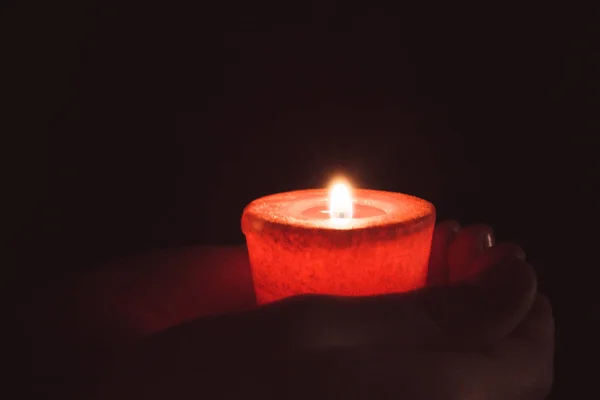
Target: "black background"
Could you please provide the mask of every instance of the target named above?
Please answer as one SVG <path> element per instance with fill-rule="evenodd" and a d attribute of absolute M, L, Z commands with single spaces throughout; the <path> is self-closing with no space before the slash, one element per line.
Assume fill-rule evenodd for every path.
<path fill-rule="evenodd" d="M 51 4 L 16 4 L 4 12 L 4 59 L 8 105 L 6 136 L 9 142 L 7 191 L 17 204 L 8 211 L 18 221 L 10 236 L 19 255 L 14 266 L 27 288 L 93 267 L 111 258 L 177 245 L 203 243 L 244 243 L 238 224 L 244 204 L 263 195 L 288 190 L 325 186 L 332 175 L 342 173 L 358 186 L 411 193 L 435 202 L 440 218 L 455 217 L 463 223 L 484 222 L 494 226 L 499 240 L 514 240 L 524 245 L 554 306 L 558 326 L 557 393 L 573 397 L 593 383 L 595 358 L 598 316 L 593 290 L 596 262 L 593 256 L 595 212 L 592 196 L 597 185 L 593 166 L 596 151 L 590 115 L 597 107 L 597 47 L 593 47 L 592 14 L 584 10 L 481 4 L 421 5 L 402 3 L 382 6 L 331 2 L 251 2 L 203 4 L 62 1 Z"/>

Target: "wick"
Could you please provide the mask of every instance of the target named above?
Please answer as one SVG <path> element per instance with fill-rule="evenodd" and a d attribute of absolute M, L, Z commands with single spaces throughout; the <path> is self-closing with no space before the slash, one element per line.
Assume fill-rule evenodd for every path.
<path fill-rule="evenodd" d="M 341 211 L 343 212 L 334 212 L 330 210 L 323 210 L 320 212 L 327 214 L 329 214 L 332 219 L 348 219 L 352 218 L 348 215 L 348 213 Z"/>

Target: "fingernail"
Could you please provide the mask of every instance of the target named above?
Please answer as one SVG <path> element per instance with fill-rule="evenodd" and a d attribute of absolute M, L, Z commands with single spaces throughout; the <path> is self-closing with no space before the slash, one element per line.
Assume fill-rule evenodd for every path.
<path fill-rule="evenodd" d="M 483 249 L 486 250 L 490 248 L 494 245 L 494 238 L 492 233 L 490 232 L 486 232 L 483 236 Z"/>

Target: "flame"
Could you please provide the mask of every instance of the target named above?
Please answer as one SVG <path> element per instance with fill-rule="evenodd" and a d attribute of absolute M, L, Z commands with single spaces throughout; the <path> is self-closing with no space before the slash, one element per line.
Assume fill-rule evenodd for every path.
<path fill-rule="evenodd" d="M 351 192 L 349 185 L 342 183 L 335 183 L 330 190 L 329 205 L 330 219 L 351 219 L 353 215 L 353 208 Z"/>

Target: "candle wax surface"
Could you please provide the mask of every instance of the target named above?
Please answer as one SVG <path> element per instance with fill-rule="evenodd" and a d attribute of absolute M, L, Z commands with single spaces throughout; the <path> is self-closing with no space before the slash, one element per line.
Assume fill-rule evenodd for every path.
<path fill-rule="evenodd" d="M 289 192 L 268 196 L 254 201 L 247 206 L 242 217 L 242 229 L 246 237 L 257 301 L 262 304 L 295 295 L 312 293 L 353 296 L 370 295 L 407 291 L 421 287 L 425 284 L 432 236 L 435 219 L 435 210 L 432 204 L 424 200 L 404 194 L 360 189 L 353 190 L 353 218 L 330 218 L 328 198 L 328 192 L 324 189 Z"/>

